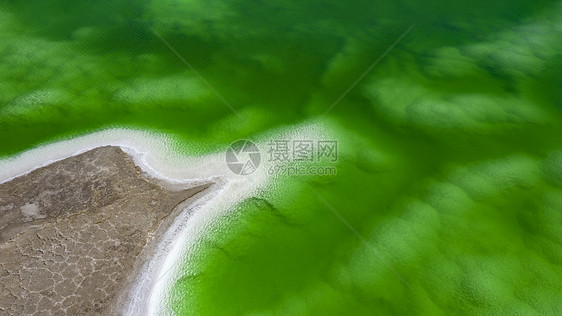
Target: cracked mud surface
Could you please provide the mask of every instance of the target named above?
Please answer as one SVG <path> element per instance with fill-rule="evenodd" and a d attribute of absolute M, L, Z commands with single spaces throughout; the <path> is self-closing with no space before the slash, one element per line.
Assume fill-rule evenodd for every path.
<path fill-rule="evenodd" d="M 161 234 L 165 231 L 180 207 L 191 202 L 190 198 L 207 188 L 208 184 L 186 189 L 165 188 L 145 175 L 134 165 L 129 156 L 117 147 L 100 147 L 79 155 L 46 166 L 0 185 L 0 315 L 105 315 L 118 313 L 121 303 L 138 272 Z"/>

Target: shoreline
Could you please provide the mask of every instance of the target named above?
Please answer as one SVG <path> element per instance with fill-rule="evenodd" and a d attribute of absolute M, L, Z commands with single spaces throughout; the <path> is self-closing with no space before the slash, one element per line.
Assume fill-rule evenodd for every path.
<path fill-rule="evenodd" d="M 134 281 L 119 301 L 120 311 L 126 315 L 169 315 L 170 287 L 177 281 L 179 272 L 189 270 L 189 262 L 198 245 L 198 241 L 206 235 L 222 216 L 232 209 L 240 201 L 264 192 L 274 178 L 267 174 L 266 168 L 261 168 L 249 176 L 239 176 L 232 173 L 225 164 L 224 152 L 214 153 L 198 156 L 185 156 L 174 151 L 172 141 L 163 134 L 120 128 L 112 128 L 66 140 L 42 145 L 8 158 L 0 159 L 0 184 L 58 161 L 77 155 L 101 146 L 119 146 L 147 176 L 158 181 L 162 185 L 179 189 L 209 183 L 214 183 L 203 195 L 188 205 L 181 207 L 173 221 L 148 253 L 153 254 L 140 264 L 138 275 L 133 277 Z M 260 136 L 256 143 L 263 145 L 265 140 L 274 136 L 292 139 L 312 139 L 320 136 L 327 137 L 330 133 L 317 125 L 309 123 L 298 126 L 270 132 Z"/>
<path fill-rule="evenodd" d="M 176 242 L 176 238 L 184 229 L 185 224 L 198 208 L 203 205 L 216 194 L 217 187 L 217 183 L 211 183 L 208 188 L 189 199 L 179 204 L 174 210 L 170 217 L 161 223 L 151 243 L 146 245 L 146 248 L 139 257 L 135 271 L 127 291 L 123 292 L 117 301 L 114 313 L 122 315 L 146 315 L 148 310 L 148 306 L 144 305 L 153 294 L 154 287 L 162 280 L 162 276 L 170 272 L 172 270 L 165 270 L 164 262 Z"/>

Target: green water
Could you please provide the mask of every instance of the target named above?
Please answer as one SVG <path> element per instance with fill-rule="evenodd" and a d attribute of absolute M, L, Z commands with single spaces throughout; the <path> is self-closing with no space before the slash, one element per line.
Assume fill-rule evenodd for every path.
<path fill-rule="evenodd" d="M 239 204 L 203 242 L 179 281 L 173 287 L 172 310 L 181 315 L 254 314 L 372 315 L 377 314 L 473 314 L 562 315 L 562 3 L 554 1 L 312 1 L 205 1 L 201 0 L 117 1 L 10 0 L 0 3 L 0 155 L 8 156 L 39 145 L 117 126 L 164 132 L 177 141 L 179 152 L 198 155 L 221 150 L 236 139 L 257 137 L 264 132 L 293 127 L 319 118 L 408 27 L 413 29 L 319 122 L 337 136 L 338 148 L 337 176 L 282 176 L 269 191 Z M 226 101 L 227 105 L 154 34 L 160 34 Z"/>

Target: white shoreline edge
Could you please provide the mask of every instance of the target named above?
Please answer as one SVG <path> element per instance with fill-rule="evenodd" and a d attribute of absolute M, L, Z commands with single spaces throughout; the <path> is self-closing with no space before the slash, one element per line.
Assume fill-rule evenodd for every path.
<path fill-rule="evenodd" d="M 101 131 L 71 139 L 53 143 L 29 150 L 14 156 L 0 160 L 0 184 L 50 164 L 101 146 L 119 146 L 132 157 L 136 165 L 149 175 L 176 184 L 193 185 L 210 182 L 216 183 L 203 196 L 187 207 L 190 212 L 182 210 L 157 246 L 156 255 L 147 262 L 130 290 L 129 299 L 123 311 L 124 315 L 173 315 L 169 305 L 170 287 L 179 279 L 178 274 L 186 265 L 197 246 L 198 242 L 220 217 L 230 210 L 238 203 L 265 190 L 273 179 L 267 172 L 266 168 L 260 168 L 249 176 L 239 176 L 232 173 L 225 164 L 223 152 L 196 157 L 188 157 L 175 152 L 170 139 L 163 134 L 120 128 L 114 128 Z M 318 134 L 324 138 L 330 133 L 314 124 L 308 123 L 284 131 L 280 130 L 262 135 L 255 141 L 261 149 L 267 139 L 318 139 Z"/>

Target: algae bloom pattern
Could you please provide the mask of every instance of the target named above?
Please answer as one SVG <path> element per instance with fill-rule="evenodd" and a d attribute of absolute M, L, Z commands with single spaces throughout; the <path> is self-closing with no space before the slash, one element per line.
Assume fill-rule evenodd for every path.
<path fill-rule="evenodd" d="M 235 0 L 116 0 L 112 1 L 8 0 L 0 4 L 0 183 L 45 164 L 63 150 L 69 156 L 93 146 L 120 145 L 144 172 L 173 181 L 190 181 L 210 188 L 207 195 L 186 208 L 163 237 L 168 251 L 145 257 L 147 264 L 130 285 L 131 296 L 124 295 L 123 313 L 133 315 L 451 315 L 562 315 L 562 1 L 550 1 L 325 0 L 279 1 Z M 39 208 L 27 206 L 20 212 L 43 219 Z M 11 209 L 1 191 L 0 220 Z M 9 291 L 0 273 L 0 296 L 20 295 Z M 51 301 L 50 291 L 32 293 Z M 122 159 L 121 151 L 110 151 Z M 76 302 L 87 297 L 74 295 Z"/>

